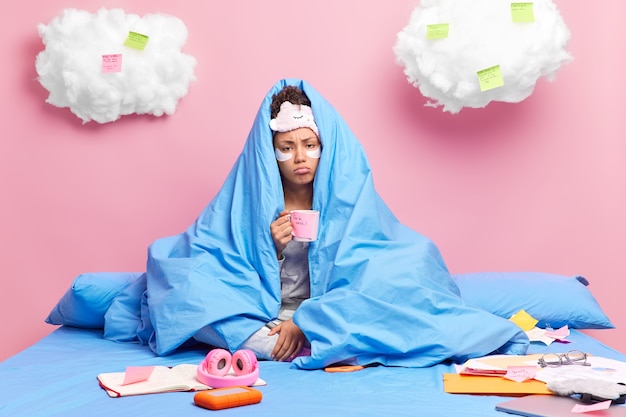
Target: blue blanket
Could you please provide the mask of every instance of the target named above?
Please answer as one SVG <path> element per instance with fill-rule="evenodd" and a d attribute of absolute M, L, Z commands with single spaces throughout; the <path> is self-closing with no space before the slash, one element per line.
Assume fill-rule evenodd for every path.
<path fill-rule="evenodd" d="M 402 225 L 395 217 L 376 192 L 369 163 L 361 145 L 337 111 L 304 80 L 281 80 L 269 91 L 261 105 L 242 152 L 220 190 L 194 223 L 183 234 L 156 240 L 149 249 L 139 337 L 159 355 L 169 354 L 209 323 L 234 351 L 253 333 L 278 315 L 281 301 L 279 270 L 269 226 L 283 209 L 283 190 L 272 144 L 272 133 L 269 127 L 271 97 L 287 84 L 300 86 L 311 100 L 323 148 L 315 180 L 313 208 L 320 211 L 320 239 L 310 244 L 309 255 L 311 298 L 302 303 L 293 318 L 311 343 L 311 355 L 294 359 L 295 366 L 307 369 L 319 368 L 338 362 L 365 364 L 376 363 L 393 366 L 425 367 L 449 359 L 458 361 L 495 352 L 524 354 L 529 342 L 524 332 L 510 321 L 464 304 L 437 247 L 426 237 Z"/>

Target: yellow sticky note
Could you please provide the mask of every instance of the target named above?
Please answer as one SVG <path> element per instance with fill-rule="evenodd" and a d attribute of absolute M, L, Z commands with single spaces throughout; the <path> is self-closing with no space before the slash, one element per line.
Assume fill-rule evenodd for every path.
<path fill-rule="evenodd" d="M 483 92 L 495 88 L 500 87 L 504 85 L 504 83 L 500 67 L 501 66 L 497 65 L 492 67 L 481 70 L 477 72 L 478 77 L 481 91 Z"/>
<path fill-rule="evenodd" d="M 531 330 L 535 327 L 538 322 L 539 321 L 535 319 L 524 310 L 523 309 L 516 312 L 518 313 L 513 314 L 509 320 L 519 326 L 522 330 L 527 331 Z"/>
<path fill-rule="evenodd" d="M 146 35 L 135 32 L 130 31 L 127 38 L 124 43 L 124 45 L 141 51 L 144 49 L 148 41 L 149 37 Z"/>
<path fill-rule="evenodd" d="M 442 23 L 440 24 L 435 24 L 427 25 L 426 30 L 426 39 L 432 40 L 435 39 L 442 39 L 448 37 L 449 27 L 449 23 Z"/>
<path fill-rule="evenodd" d="M 522 23 L 529 23 L 535 21 L 534 15 L 533 4 L 532 2 L 526 2 L 524 3 L 511 3 L 511 10 L 512 18 L 513 22 Z"/>

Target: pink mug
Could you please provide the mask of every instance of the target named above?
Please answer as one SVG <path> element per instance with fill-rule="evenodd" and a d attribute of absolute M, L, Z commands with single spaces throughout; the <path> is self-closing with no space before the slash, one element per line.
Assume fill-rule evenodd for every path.
<path fill-rule="evenodd" d="M 290 220 L 293 230 L 293 239 L 297 241 L 311 242 L 317 240 L 319 223 L 319 211 L 315 210 L 293 210 L 290 214 Z"/>

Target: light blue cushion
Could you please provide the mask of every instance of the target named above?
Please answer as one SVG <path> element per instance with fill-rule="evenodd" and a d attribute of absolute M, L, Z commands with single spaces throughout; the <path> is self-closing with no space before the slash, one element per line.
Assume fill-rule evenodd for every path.
<path fill-rule="evenodd" d="M 138 340 L 138 335 L 144 331 L 148 332 L 147 336 L 142 334 L 142 337 L 150 337 L 151 331 L 150 322 L 146 323 L 142 318 L 142 303 L 146 290 L 146 275 L 144 273 L 137 279 L 123 290 L 113 301 L 104 316 L 104 332 L 103 337 L 106 339 L 121 342 L 129 342 Z"/>
<path fill-rule="evenodd" d="M 72 285 L 51 311 L 45 321 L 50 324 L 57 325 L 66 325 L 84 328 L 104 328 L 104 315 L 117 295 L 121 293 L 127 286 L 138 278 L 142 274 L 137 272 L 95 272 L 82 274 L 76 277 Z"/>
<path fill-rule="evenodd" d="M 536 326 L 545 328 L 548 324 L 555 329 L 567 325 L 571 328 L 586 329 L 601 329 L 614 328 L 614 326 L 605 314 L 588 288 L 588 282 L 585 278 L 537 272 L 483 272 L 479 273 L 456 274 L 452 276 L 461 291 L 461 296 L 467 305 L 480 308 L 507 319 L 522 309 L 540 322 Z"/>

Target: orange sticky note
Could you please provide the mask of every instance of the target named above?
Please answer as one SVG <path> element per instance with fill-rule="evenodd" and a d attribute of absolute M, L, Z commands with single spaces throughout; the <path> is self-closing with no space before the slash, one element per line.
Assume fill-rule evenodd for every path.
<path fill-rule="evenodd" d="M 332 366 L 324 368 L 325 372 L 334 373 L 352 372 L 357 371 L 364 369 L 364 367 L 359 365 L 345 365 L 341 366 Z"/>
<path fill-rule="evenodd" d="M 124 380 L 121 385 L 127 385 L 145 381 L 149 379 L 155 367 L 153 366 L 129 366 L 126 368 Z"/>

